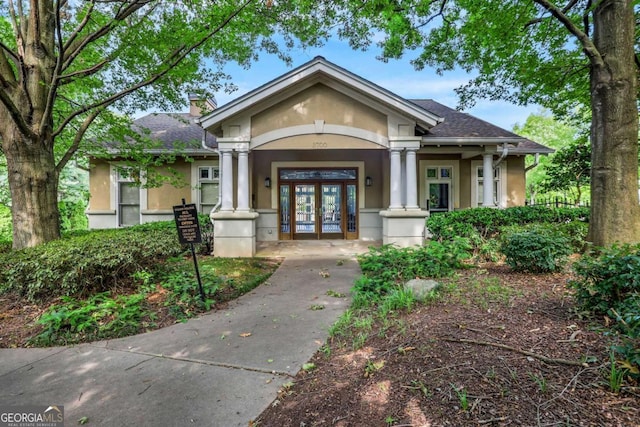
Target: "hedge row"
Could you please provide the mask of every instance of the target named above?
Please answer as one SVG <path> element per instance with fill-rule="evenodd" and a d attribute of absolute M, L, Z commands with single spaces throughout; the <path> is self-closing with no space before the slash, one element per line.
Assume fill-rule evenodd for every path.
<path fill-rule="evenodd" d="M 574 221 L 589 222 L 589 208 L 550 208 L 542 206 L 534 207 L 515 207 L 504 209 L 482 208 L 468 209 L 441 214 L 431 215 L 427 220 L 426 225 L 433 239 L 440 240 L 451 240 L 456 237 L 483 238 L 491 237 L 499 232 L 501 227 L 537 223 L 562 223 Z"/>
<path fill-rule="evenodd" d="M 81 231 L 69 233 L 63 238 L 34 248 L 4 253 L 0 253 L 0 265 L 4 266 L 0 273 L 0 292 L 15 291 L 32 301 L 41 301 L 64 295 L 71 296 L 81 296 L 113 289 L 126 280 L 137 270 L 151 266 L 160 260 L 180 254 L 183 250 L 178 240 L 174 222 L 162 222 L 115 230 Z"/>

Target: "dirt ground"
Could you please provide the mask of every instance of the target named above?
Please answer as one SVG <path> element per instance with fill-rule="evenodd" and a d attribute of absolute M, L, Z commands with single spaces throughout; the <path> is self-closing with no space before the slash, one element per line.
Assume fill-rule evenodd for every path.
<path fill-rule="evenodd" d="M 464 272 L 448 289 L 447 296 L 440 301 L 374 324 L 364 345 L 354 350 L 354 338 L 334 339 L 313 357 L 312 363 L 281 390 L 277 399 L 253 424 L 260 427 L 371 426 L 640 426 L 640 389 L 637 384 L 626 382 L 619 394 L 611 392 L 609 387 L 610 359 L 608 338 L 595 332 L 599 322 L 607 319 L 583 320 L 576 314 L 567 286 L 568 274 L 532 275 L 512 273 L 508 267 L 493 265 Z"/>

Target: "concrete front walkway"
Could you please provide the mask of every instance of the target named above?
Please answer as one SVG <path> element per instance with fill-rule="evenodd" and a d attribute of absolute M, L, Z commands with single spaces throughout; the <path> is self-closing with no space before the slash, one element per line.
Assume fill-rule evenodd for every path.
<path fill-rule="evenodd" d="M 68 347 L 44 349 L 0 349 L 0 405 L 64 405 L 66 426 L 77 425 L 77 420 L 87 416 L 89 426 L 246 426 L 274 400 L 280 387 L 292 378 L 328 338 L 328 329 L 349 305 L 349 299 L 327 296 L 328 289 L 347 294 L 360 271 L 353 254 L 367 251 L 368 243 L 340 241 L 280 243 L 262 244 L 257 256 L 282 256 L 286 259 L 268 282 L 233 302 L 226 309 L 156 331 L 127 338 Z"/>

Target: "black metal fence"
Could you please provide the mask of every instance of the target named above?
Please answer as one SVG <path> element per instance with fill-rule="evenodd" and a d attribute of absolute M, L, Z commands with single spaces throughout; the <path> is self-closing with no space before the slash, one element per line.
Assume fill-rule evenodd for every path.
<path fill-rule="evenodd" d="M 588 201 L 579 201 L 577 204 L 576 201 L 565 198 L 559 197 L 550 197 L 548 198 L 536 198 L 532 201 L 528 200 L 524 203 L 528 206 L 533 206 L 560 207 L 568 207 L 572 208 L 579 207 L 589 207 L 590 205 Z"/>

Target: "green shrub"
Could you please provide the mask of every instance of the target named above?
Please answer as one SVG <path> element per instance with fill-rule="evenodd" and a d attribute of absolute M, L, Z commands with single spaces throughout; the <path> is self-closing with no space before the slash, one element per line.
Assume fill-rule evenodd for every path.
<path fill-rule="evenodd" d="M 515 233 L 534 231 L 545 235 L 561 237 L 567 239 L 568 243 L 571 248 L 572 252 L 579 253 L 583 252 L 586 247 L 585 241 L 588 230 L 588 224 L 581 221 L 570 221 L 572 222 L 552 223 L 535 223 L 520 225 L 512 225 L 500 227 L 499 232 L 500 240 L 504 240 L 505 237 Z"/>
<path fill-rule="evenodd" d="M 566 257 L 572 253 L 568 239 L 556 233 L 552 233 L 546 232 L 541 229 L 532 229 L 528 231 L 516 232 L 503 236 L 502 252 L 506 257 L 505 261 L 510 267 L 516 271 L 538 273 L 559 271 L 563 266 Z"/>
<path fill-rule="evenodd" d="M 489 238 L 496 234 L 502 226 L 519 225 L 534 223 L 552 223 L 556 224 L 575 221 L 588 222 L 589 214 L 589 208 L 549 208 L 541 206 L 527 207 L 513 207 L 505 209 L 483 208 L 477 208 L 448 212 L 427 217 L 426 226 L 434 240 L 451 240 L 456 237 L 466 237 L 471 239 L 472 243 L 476 240 Z"/>
<path fill-rule="evenodd" d="M 600 314 L 607 314 L 611 308 L 619 309 L 621 304 L 627 305 L 627 300 L 637 299 L 640 294 L 640 245 L 633 246 L 629 245 L 618 246 L 614 246 L 592 253 L 585 255 L 574 265 L 574 269 L 579 278 L 570 284 L 576 291 L 575 295 L 578 305 L 585 309 Z"/>
<path fill-rule="evenodd" d="M 32 248 L 0 254 L 0 265 L 5 266 L 0 272 L 0 291 L 13 290 L 33 301 L 44 300 L 63 295 L 76 296 L 106 291 L 116 286 L 120 281 L 127 280 L 132 273 L 149 265 L 155 265 L 159 260 L 182 253 L 182 249 L 178 242 L 176 228 L 146 227 L 141 226 L 124 229 L 95 231 L 86 233 L 73 234 L 68 237 Z"/>
<path fill-rule="evenodd" d="M 369 252 L 358 257 L 363 276 L 354 283 L 352 308 L 359 308 L 370 305 L 395 290 L 401 288 L 405 281 L 415 278 L 437 278 L 450 276 L 456 270 L 465 266 L 463 261 L 470 257 L 470 246 L 468 240 L 458 238 L 451 242 L 444 242 L 430 241 L 422 247 L 397 248 L 391 245 L 384 245 L 379 248 L 372 248 Z"/>
<path fill-rule="evenodd" d="M 630 375 L 640 378 L 640 245 L 627 245 L 619 246 L 615 245 L 586 255 L 573 266 L 578 278 L 570 282 L 570 286 L 575 290 L 576 302 L 581 309 L 600 315 L 606 314 L 610 318 L 614 320 L 613 327 L 620 335 L 617 343 L 612 349 L 624 359 L 624 364 L 629 370 Z"/>

